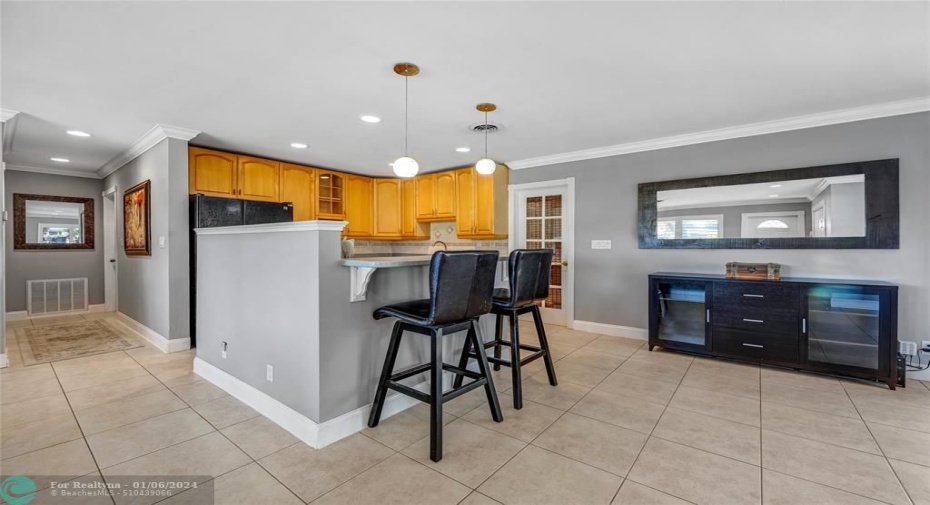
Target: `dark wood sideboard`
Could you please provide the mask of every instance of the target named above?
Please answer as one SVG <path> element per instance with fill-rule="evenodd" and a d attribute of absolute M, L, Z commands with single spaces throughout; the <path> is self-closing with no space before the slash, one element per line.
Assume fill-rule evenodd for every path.
<path fill-rule="evenodd" d="M 649 349 L 661 348 L 885 382 L 892 391 L 897 384 L 897 286 L 885 282 L 822 279 L 784 278 L 779 281 L 753 281 L 728 279 L 723 275 L 656 273 L 649 276 Z"/>

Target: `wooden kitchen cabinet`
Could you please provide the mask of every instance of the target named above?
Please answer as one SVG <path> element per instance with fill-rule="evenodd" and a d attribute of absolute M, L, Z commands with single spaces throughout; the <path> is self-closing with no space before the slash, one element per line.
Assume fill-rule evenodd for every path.
<path fill-rule="evenodd" d="M 189 194 L 201 194 L 212 196 L 234 198 L 238 197 L 237 174 L 237 155 L 195 147 L 189 147 Z"/>
<path fill-rule="evenodd" d="M 352 175 L 345 175 L 346 191 L 346 218 L 348 224 L 343 235 L 354 238 L 370 238 L 373 234 L 373 215 L 372 211 L 373 191 L 373 180 L 367 177 Z"/>
<path fill-rule="evenodd" d="M 280 202 L 280 162 L 259 158 L 239 155 L 238 160 L 238 197 L 243 199 L 261 201 Z"/>
<path fill-rule="evenodd" d="M 403 198 L 402 181 L 398 179 L 374 179 L 373 184 L 374 192 L 373 201 L 374 225 L 373 236 L 377 238 L 398 239 L 402 237 L 403 205 Z"/>
<path fill-rule="evenodd" d="M 417 217 L 417 192 L 416 181 L 413 179 L 400 179 L 402 193 L 401 230 L 401 238 L 410 239 L 429 239 L 430 227 L 428 223 L 418 222 Z"/>
<path fill-rule="evenodd" d="M 456 184 L 454 171 L 421 175 L 416 178 L 416 212 L 417 220 L 424 221 L 450 221 L 456 218 Z"/>
<path fill-rule="evenodd" d="M 346 220 L 346 207 L 345 202 L 346 184 L 345 175 L 337 172 L 330 171 L 316 170 L 315 185 L 316 218 L 323 220 Z"/>
<path fill-rule="evenodd" d="M 281 202 L 293 202 L 293 215 L 294 221 L 314 220 L 316 213 L 315 196 L 315 174 L 313 168 L 286 163 L 281 163 Z"/>
<path fill-rule="evenodd" d="M 499 166 L 492 175 L 480 175 L 471 167 L 454 171 L 455 176 L 458 207 L 456 217 L 458 238 L 489 239 L 499 239 L 506 238 L 508 234 L 508 194 L 509 170 L 505 167 Z"/>

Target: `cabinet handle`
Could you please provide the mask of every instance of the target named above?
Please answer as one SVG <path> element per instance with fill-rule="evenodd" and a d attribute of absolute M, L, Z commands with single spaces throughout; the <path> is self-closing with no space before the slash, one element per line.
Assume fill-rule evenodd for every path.
<path fill-rule="evenodd" d="M 745 297 L 752 298 L 764 298 L 764 295 L 752 294 L 744 294 L 741 296 Z"/>
<path fill-rule="evenodd" d="M 764 346 L 755 344 L 743 343 L 742 345 L 747 347 L 758 348 L 764 348 Z"/>
<path fill-rule="evenodd" d="M 744 318 L 743 321 L 745 322 L 760 323 L 764 323 L 764 321 L 763 320 L 753 319 L 748 319 Z"/>
<path fill-rule="evenodd" d="M 807 323 L 806 318 L 802 318 L 802 333 L 805 334 L 807 333 Z"/>
<path fill-rule="evenodd" d="M 706 323 L 710 323 L 710 309 L 706 309 Z"/>

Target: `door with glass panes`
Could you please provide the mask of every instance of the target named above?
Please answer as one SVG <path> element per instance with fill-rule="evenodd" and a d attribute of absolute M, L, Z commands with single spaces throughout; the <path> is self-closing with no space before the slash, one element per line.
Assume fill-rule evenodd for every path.
<path fill-rule="evenodd" d="M 514 195 L 518 203 L 515 236 L 515 247 L 527 249 L 553 249 L 553 256 L 549 284 L 549 295 L 546 300 L 538 302 L 543 319 L 547 323 L 563 325 L 567 324 L 567 305 L 571 299 L 570 247 L 563 247 L 566 243 L 566 214 L 571 211 L 565 206 L 567 187 L 562 187 L 516 190 Z"/>

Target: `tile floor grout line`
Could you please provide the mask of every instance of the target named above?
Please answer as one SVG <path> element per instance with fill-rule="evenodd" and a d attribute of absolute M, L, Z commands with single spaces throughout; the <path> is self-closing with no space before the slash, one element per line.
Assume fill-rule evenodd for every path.
<path fill-rule="evenodd" d="M 782 475 L 831 489 L 881 503 L 885 503 L 889 505 L 894 505 L 889 502 L 884 501 L 879 499 L 861 494 L 856 492 L 831 485 L 790 474 L 777 470 L 769 468 L 762 468 L 766 472 L 776 473 Z"/>

